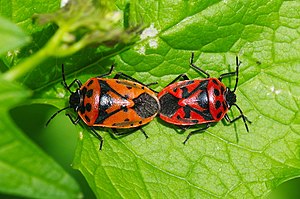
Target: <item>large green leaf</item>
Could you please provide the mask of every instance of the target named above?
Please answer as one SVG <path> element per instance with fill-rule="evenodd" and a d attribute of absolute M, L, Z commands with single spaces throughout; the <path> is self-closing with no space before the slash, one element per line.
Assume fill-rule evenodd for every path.
<path fill-rule="evenodd" d="M 135 198 L 159 198 L 163 197 L 174 198 L 252 198 L 264 196 L 284 181 L 300 176 L 299 144 L 300 122 L 299 108 L 300 104 L 300 66 L 299 13 L 300 3 L 295 1 L 249 1 L 240 2 L 232 1 L 217 1 L 210 4 L 203 2 L 182 2 L 174 5 L 170 2 L 140 2 L 132 5 L 132 16 L 143 17 L 144 23 L 148 23 L 150 29 L 144 30 L 143 39 L 135 48 L 116 57 L 118 71 L 122 70 L 143 82 L 159 81 L 159 86 L 155 90 L 160 90 L 179 74 L 186 73 L 192 78 L 202 78 L 188 67 L 191 50 L 196 51 L 196 64 L 214 76 L 234 70 L 235 55 L 238 55 L 242 62 L 240 74 L 240 83 L 237 91 L 238 103 L 251 121 L 250 133 L 246 132 L 243 122 L 239 121 L 228 127 L 223 121 L 208 129 L 205 133 L 193 136 L 186 145 L 181 144 L 190 130 L 182 134 L 178 133 L 177 128 L 157 119 L 144 128 L 150 138 L 146 140 L 140 132 L 115 140 L 105 131 L 100 130 L 105 140 L 103 151 L 98 151 L 98 140 L 90 136 L 87 131 L 83 131 L 83 137 L 78 147 L 74 164 L 85 176 L 98 197 Z M 233 87 L 233 80 L 225 83 Z M 238 115 L 234 109 L 230 116 Z"/>
<path fill-rule="evenodd" d="M 78 198 L 82 195 L 79 187 L 76 181 L 66 172 L 51 158 L 46 154 L 30 140 L 23 133 L 16 125 L 9 114 L 9 110 L 21 103 L 33 93 L 18 83 L 2 80 L 2 75 L 0 78 L 0 131 L 1 131 L 0 138 L 0 193 L 9 194 L 32 198 Z M 1 46 L 1 52 L 9 50 L 16 50 L 8 53 L 6 57 L 1 57 L 1 69 L 6 70 L 15 63 L 17 58 L 21 58 L 24 54 L 15 48 L 28 41 L 28 37 L 15 25 L 9 22 L 0 19 L 1 26 L 0 31 L 2 41 Z M 34 32 L 31 25 L 31 20 L 32 12 L 36 12 L 41 11 L 41 7 L 51 6 L 52 4 L 37 5 L 34 1 L 18 1 L 4 2 L 0 1 L 1 15 L 5 16 L 19 25 L 29 33 Z M 28 117 L 26 114 L 21 116 Z M 26 9 L 35 7 L 35 9 Z"/>
<path fill-rule="evenodd" d="M 241 61 L 239 86 L 236 93 L 238 99 L 237 103 L 252 122 L 249 133 L 246 132 L 243 122 L 239 121 L 231 125 L 221 122 L 210 128 L 205 133 L 192 136 L 186 145 L 182 144 L 188 133 L 197 127 L 189 129 L 184 134 L 175 126 L 167 124 L 158 118 L 143 128 L 150 137 L 146 139 L 140 131 L 122 138 L 114 139 L 109 130 L 98 129 L 105 141 L 102 151 L 98 151 L 99 141 L 92 136 L 84 125 L 77 126 L 80 137 L 73 166 L 81 171 L 98 198 L 184 198 L 252 198 L 264 196 L 284 181 L 300 176 L 299 146 L 300 120 L 299 110 L 300 104 L 300 66 L 299 13 L 300 3 L 296 1 L 255 1 L 249 0 L 238 2 L 230 0 L 224 1 L 138 1 L 131 0 L 129 21 L 138 22 L 147 27 L 141 35 L 141 40 L 130 50 L 115 56 L 116 72 L 122 71 L 145 83 L 158 82 L 158 86 L 152 86 L 155 90 L 159 91 L 181 73 L 187 73 L 190 78 L 203 78 L 189 67 L 190 52 L 195 51 L 195 64 L 216 77 L 223 73 L 235 70 L 235 56 L 238 55 Z M 88 78 L 107 72 L 112 61 L 107 59 L 119 53 L 119 49 L 108 51 L 101 48 L 91 48 L 73 55 L 70 59 L 53 59 L 25 77 L 25 84 L 35 90 L 32 103 L 47 103 L 61 108 L 66 106 L 69 94 L 61 85 L 61 62 L 65 63 L 68 84 L 76 77 L 85 82 Z M 232 88 L 235 79 L 224 79 L 225 84 Z M 118 1 L 118 5 L 121 9 L 128 8 L 124 1 Z M 42 43 L 47 41 L 40 31 L 35 38 L 41 38 Z M 228 114 L 232 117 L 238 115 L 238 111 L 234 110 Z M 52 125 L 56 124 L 54 118 Z M 54 193 L 60 193 L 57 189 Z M 82 65 L 87 67 L 78 68 Z"/>
<path fill-rule="evenodd" d="M 70 198 L 78 198 L 81 194 L 77 183 L 59 166 L 48 156 L 44 153 L 25 136 L 20 131 L 15 125 L 9 114 L 8 109 L 15 106 L 26 97 L 30 96 L 30 92 L 19 85 L 1 80 L 0 87 L 1 92 L 0 97 L 0 114 L 1 112 L 0 129 L 1 132 L 0 137 L 0 190 L 3 193 L 30 197 L 33 198 L 51 198 L 55 197 Z"/>

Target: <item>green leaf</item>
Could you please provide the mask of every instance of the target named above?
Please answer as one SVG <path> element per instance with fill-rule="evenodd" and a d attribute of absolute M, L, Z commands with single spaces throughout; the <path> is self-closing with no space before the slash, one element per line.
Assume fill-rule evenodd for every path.
<path fill-rule="evenodd" d="M 219 198 L 254 198 L 266 196 L 269 192 L 283 182 L 300 176 L 300 135 L 300 80 L 300 63 L 299 16 L 300 3 L 295 1 L 249 1 L 240 2 L 232 1 L 215 1 L 208 4 L 203 1 L 195 2 L 185 1 L 181 3 L 147 1 L 131 4 L 131 8 L 133 20 L 139 20 L 139 16 L 145 16 L 142 21 L 150 26 L 142 34 L 142 41 L 133 49 L 116 56 L 117 72 L 122 71 L 145 83 L 159 81 L 159 86 L 154 89 L 159 91 L 181 73 L 187 73 L 190 78 L 202 78 L 202 74 L 198 74 L 189 67 L 190 50 L 196 51 L 195 64 L 216 77 L 235 68 L 235 58 L 237 54 L 242 62 L 239 85 L 237 92 L 238 104 L 252 122 L 249 133 L 246 132 L 243 122 L 238 121 L 231 125 L 221 122 L 210 128 L 205 133 L 192 136 L 186 145 L 182 144 L 189 132 L 197 128 L 192 128 L 181 134 L 176 126 L 170 125 L 158 118 L 143 128 L 150 137 L 146 140 L 140 131 L 119 139 L 113 139 L 108 130 L 98 129 L 105 141 L 102 151 L 98 151 L 99 141 L 90 135 L 88 130 L 78 127 L 82 135 L 77 150 L 73 165 L 84 174 L 91 187 L 99 198 Z M 223 81 L 231 88 L 234 84 L 234 79 L 230 78 Z M 228 113 L 231 118 L 239 114 L 234 109 Z M 83 74 L 80 79 L 86 80 L 88 76 Z"/>
<path fill-rule="evenodd" d="M 116 11 L 114 7 L 113 1 L 97 1 L 89 0 L 85 1 L 77 0 L 70 0 L 65 6 L 54 13 L 35 15 L 36 20 L 42 24 L 52 22 L 58 25 L 59 29 L 53 37 L 48 43 L 50 48 L 48 53 L 53 56 L 60 57 L 71 55 L 90 44 L 103 44 L 105 43 L 112 46 L 118 43 L 131 43 L 136 36 L 135 31 L 124 30 L 124 28 L 119 26 L 122 15 L 121 11 Z"/>
<path fill-rule="evenodd" d="M 30 92 L 19 85 L 1 80 L 0 85 L 1 92 L 0 97 L 0 114 L 1 112 L 0 129 L 1 132 L 0 137 L 0 190 L 2 193 L 18 195 L 33 198 L 53 198 L 57 197 L 64 198 L 76 198 L 80 197 L 80 192 L 77 183 L 59 166 L 47 155 L 44 153 L 26 137 L 19 130 L 9 116 L 8 109 L 13 107 L 22 100 L 30 95 Z"/>
<path fill-rule="evenodd" d="M 37 2 L 34 0 L 26 0 L 28 1 L 20 0 L 13 0 L 11 1 L 2 1 L 0 2 L 0 6 L 2 9 L 0 11 L 1 15 L 9 19 L 20 27 L 29 34 L 36 33 L 44 29 L 44 27 L 38 26 L 35 25 L 32 20 L 32 16 L 35 14 L 40 13 L 47 13 L 52 12 L 58 9 L 60 5 L 60 0 L 54 0 L 50 2 L 46 0 L 40 0 Z"/>
<path fill-rule="evenodd" d="M 35 89 L 31 103 L 46 103 L 62 108 L 67 105 L 69 93 L 61 86 L 61 62 L 65 63 L 68 84 L 77 78 L 84 82 L 89 78 L 107 72 L 113 61 L 107 59 L 115 54 L 116 72 L 123 72 L 145 83 L 158 82 L 153 88 L 159 91 L 181 73 L 186 73 L 191 79 L 204 77 L 188 67 L 191 51 L 195 51 L 195 64 L 215 77 L 235 69 L 235 58 L 237 54 L 242 62 L 239 79 L 239 86 L 236 92 L 238 105 L 252 122 L 248 134 L 242 121 L 238 121 L 231 125 L 221 122 L 208 129 L 205 133 L 192 136 L 186 145 L 182 144 L 189 132 L 201 127 L 192 127 L 183 133 L 175 126 L 166 123 L 158 118 L 143 128 L 150 138 L 146 139 L 140 131 L 124 137 L 115 139 L 107 129 L 97 129 L 105 140 L 102 152 L 98 151 L 99 141 L 92 136 L 88 128 L 83 124 L 77 126 L 80 138 L 73 163 L 73 167 L 81 171 L 98 198 L 241 198 L 254 198 L 266 196 L 269 192 L 283 182 L 300 176 L 299 144 L 300 140 L 300 70 L 299 10 L 300 3 L 296 1 L 255 1 L 249 0 L 238 2 L 232 0 L 222 1 L 136 1 L 132 0 L 129 9 L 125 1 L 117 1 L 120 8 L 130 10 L 129 21 L 141 22 L 147 27 L 140 36 L 141 40 L 131 50 L 118 54 L 122 50 L 92 49 L 72 55 L 71 59 L 53 59 L 26 76 L 24 83 Z M 234 78 L 226 78 L 223 82 L 231 88 L 234 84 Z M 231 118 L 240 114 L 234 109 L 228 113 Z M 55 196 L 61 195 L 61 190 L 50 192 Z M 37 38 L 46 41 L 41 32 Z M 53 184 L 49 183 L 43 186 L 52 188 Z M 6 117 L 7 125 L 13 126 Z M 44 155 L 37 151 L 39 157 Z M 47 168 L 37 170 L 48 171 Z M 10 127 L 12 132 L 16 131 Z"/>
<path fill-rule="evenodd" d="M 16 48 L 20 47 L 29 42 L 30 39 L 29 38 L 21 29 L 14 24 L 0 16 L 0 39 L 1 37 L 0 44 L 0 55 L 10 50 L 16 49 Z"/>
<path fill-rule="evenodd" d="M 48 26 L 41 26 L 36 23 L 33 23 L 32 16 L 38 13 L 47 13 L 52 12 L 59 8 L 60 0 L 55 0 L 51 1 L 41 0 L 37 3 L 36 1 L 32 0 L 25 1 L 21 0 L 14 0 L 12 1 L 0 1 L 0 14 L 16 24 L 19 27 L 27 34 L 31 36 L 31 40 L 30 44 L 23 48 L 12 51 L 1 57 L 0 69 L 6 68 L 2 70 L 3 72 L 12 67 L 22 62 L 27 58 L 43 47 L 55 31 L 56 27 L 50 25 Z M 6 47 L 10 45 L 7 43 Z M 30 64 L 34 66 L 33 62 Z M 53 63 L 49 63 L 50 66 Z"/>
<path fill-rule="evenodd" d="M 14 66 L 3 75 L 3 79 L 12 81 L 20 78 L 24 76 L 46 60 L 53 57 L 64 57 L 72 55 L 92 44 L 104 44 L 113 46 L 119 43 L 126 46 L 131 44 L 134 42 L 138 28 L 129 29 L 125 29 L 119 26 L 121 17 L 122 15 L 120 11 L 112 10 L 110 6 L 115 6 L 109 1 L 97 1 L 89 0 L 84 2 L 79 0 L 70 0 L 67 5 L 57 11 L 57 12 L 49 14 L 38 14 L 33 16 L 35 20 L 42 24 L 45 23 L 52 22 L 59 27 L 55 33 L 44 46 L 35 53 Z"/>

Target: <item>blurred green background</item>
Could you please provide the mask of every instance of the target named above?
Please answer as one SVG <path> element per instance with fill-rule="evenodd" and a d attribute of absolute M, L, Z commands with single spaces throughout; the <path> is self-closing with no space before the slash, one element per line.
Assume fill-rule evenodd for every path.
<path fill-rule="evenodd" d="M 72 169 L 71 165 L 78 137 L 79 137 L 74 126 L 65 115 L 63 112 L 53 119 L 47 128 L 45 128 L 45 123 L 57 109 L 51 106 L 43 105 L 32 105 L 15 108 L 11 111 L 11 115 L 19 127 L 38 145 L 48 154 L 54 159 L 69 173 L 75 178 L 80 185 L 84 196 L 84 198 L 93 199 L 95 197 L 84 178 L 79 171 Z M 267 197 L 271 199 L 296 199 L 300 198 L 300 177 L 286 182 L 282 184 Z M 0 194 L 0 198 L 8 198 L 5 196 Z"/>

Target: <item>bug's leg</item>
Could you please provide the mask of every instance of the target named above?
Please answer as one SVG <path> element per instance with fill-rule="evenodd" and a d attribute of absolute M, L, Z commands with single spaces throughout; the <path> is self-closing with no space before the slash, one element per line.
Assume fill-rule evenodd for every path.
<path fill-rule="evenodd" d="M 97 76 L 97 78 L 100 78 L 111 75 L 112 72 L 115 66 L 113 65 L 115 64 L 113 64 L 110 69 L 110 71 L 101 75 Z"/>
<path fill-rule="evenodd" d="M 184 131 L 188 130 L 191 126 L 190 125 L 186 126 L 180 125 L 176 125 L 177 127 Z"/>
<path fill-rule="evenodd" d="M 149 86 L 158 84 L 158 82 L 154 82 L 150 83 L 144 85 L 147 87 L 152 91 L 157 94 L 160 93 L 150 88 L 149 87 Z"/>
<path fill-rule="evenodd" d="M 100 142 L 100 146 L 99 150 L 103 149 L 102 148 L 103 142 L 103 138 L 97 133 L 93 127 L 90 127 L 92 135 L 96 137 Z M 78 124 L 79 120 L 80 122 L 80 118 L 78 115 L 77 118 L 75 120 L 72 118 L 70 114 L 66 114 L 66 116 L 68 116 L 71 121 L 74 125 Z"/>
<path fill-rule="evenodd" d="M 119 79 L 121 77 L 125 79 L 131 80 L 135 82 L 139 83 L 146 86 L 145 84 L 132 77 L 121 72 L 118 72 L 114 77 L 114 79 Z"/>
<path fill-rule="evenodd" d="M 182 134 L 192 126 L 190 126 L 177 125 L 175 126 L 179 128 L 180 129 L 176 129 L 176 132 L 180 133 L 181 134 Z"/>
<path fill-rule="evenodd" d="M 119 136 L 120 134 L 123 135 L 124 133 L 125 132 L 121 133 L 116 130 L 118 129 L 112 128 L 111 129 L 114 134 L 115 135 Z"/>
<path fill-rule="evenodd" d="M 149 86 L 158 84 L 158 82 L 152 82 L 144 85 L 148 87 L 149 87 Z"/>
<path fill-rule="evenodd" d="M 63 86 L 71 93 L 73 92 L 69 89 L 74 85 L 72 84 L 77 83 L 79 89 L 82 85 L 82 84 L 80 80 L 76 79 L 74 80 L 68 85 L 67 85 L 65 81 L 62 82 Z"/>
<path fill-rule="evenodd" d="M 121 77 L 125 79 L 133 81 L 138 83 L 147 87 L 150 85 L 158 84 L 156 83 L 158 82 L 154 82 L 147 84 L 145 84 L 132 77 L 121 72 L 117 73 L 114 77 L 114 79 L 119 79 Z M 150 88 L 149 89 L 151 90 L 156 93 L 158 92 Z"/>
<path fill-rule="evenodd" d="M 210 123 L 207 123 L 206 126 L 200 129 L 190 132 L 187 137 L 183 143 L 183 144 L 187 144 L 186 143 L 190 138 L 191 136 L 195 134 L 202 133 L 207 129 L 210 127 Z"/>
<path fill-rule="evenodd" d="M 239 60 L 237 55 L 236 58 L 236 71 L 222 74 L 220 75 L 219 79 L 221 82 L 221 79 L 227 77 L 231 76 L 236 75 L 238 76 L 239 66 L 240 66 L 242 62 L 240 61 Z"/>
<path fill-rule="evenodd" d="M 191 126 L 190 125 L 186 126 L 180 125 L 176 125 L 182 132 L 182 133 L 189 129 Z"/>
<path fill-rule="evenodd" d="M 71 93 L 73 92 L 69 89 L 74 85 L 72 84 L 77 83 L 78 87 L 81 87 L 82 85 L 81 81 L 77 79 L 73 80 L 68 86 L 65 79 L 64 65 L 62 63 L 62 76 L 63 80 L 62 83 L 65 88 Z"/>
<path fill-rule="evenodd" d="M 221 74 L 219 78 L 218 78 L 221 82 L 223 78 L 236 75 L 236 71 L 234 72 L 232 72 Z"/>
<path fill-rule="evenodd" d="M 52 115 L 47 122 L 45 126 L 49 126 L 48 125 L 53 118 L 58 114 L 63 111 L 70 108 L 69 106 L 67 107 L 66 107 L 62 109 L 59 110 Z"/>
<path fill-rule="evenodd" d="M 102 136 L 98 134 L 94 128 L 92 127 L 90 127 L 92 135 L 97 138 L 100 142 L 99 150 L 102 150 L 103 140 Z"/>
<path fill-rule="evenodd" d="M 252 122 L 245 116 L 240 108 L 235 104 L 232 104 L 238 109 L 240 113 L 240 115 L 233 119 L 230 119 L 228 115 L 229 114 L 225 114 L 224 118 L 230 123 L 233 123 L 239 119 L 242 118 L 245 125 L 246 130 L 247 130 L 248 133 L 249 131 L 248 127 L 247 122 L 251 124 Z"/>
<path fill-rule="evenodd" d="M 181 78 L 183 78 L 185 80 L 189 80 L 189 79 L 186 74 L 181 74 L 178 76 L 171 82 L 166 86 L 168 86 L 174 83 L 180 79 Z"/>
<path fill-rule="evenodd" d="M 190 65 L 193 69 L 197 71 L 205 74 L 207 79 L 208 77 L 209 79 L 210 75 L 202 69 L 198 67 L 193 63 L 194 61 L 194 53 L 193 51 L 190 59 Z"/>
<path fill-rule="evenodd" d="M 67 114 L 64 115 L 68 116 L 71 121 L 74 125 L 77 125 L 80 120 L 79 114 L 75 120 L 71 117 L 71 115 L 67 113 Z"/>
<path fill-rule="evenodd" d="M 240 66 L 242 62 L 240 61 L 239 60 L 237 55 L 236 58 L 236 70 L 233 72 L 232 72 L 221 74 L 219 78 L 218 78 L 221 82 L 223 78 L 228 77 L 235 75 L 236 77 L 235 87 L 234 87 L 233 91 L 234 93 L 236 89 L 238 84 L 239 76 L 238 78 L 239 74 L 239 66 Z"/>
<path fill-rule="evenodd" d="M 148 137 L 149 138 L 145 131 L 140 127 L 138 127 L 141 132 L 142 130 L 142 132 L 147 140 Z"/>
<path fill-rule="evenodd" d="M 132 130 L 130 131 L 125 131 L 121 132 L 114 128 L 111 128 L 114 134 L 118 136 L 122 136 L 130 134 L 136 131 L 137 130 L 141 130 L 144 135 L 146 138 L 147 140 L 148 136 L 145 132 L 141 127 L 137 127 Z"/>

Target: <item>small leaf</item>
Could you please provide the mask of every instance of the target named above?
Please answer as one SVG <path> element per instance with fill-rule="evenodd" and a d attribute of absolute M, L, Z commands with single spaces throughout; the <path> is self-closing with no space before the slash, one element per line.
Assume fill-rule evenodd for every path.
<path fill-rule="evenodd" d="M 14 24 L 0 16 L 0 39 L 1 37 L 0 44 L 0 55 L 10 50 L 11 50 L 15 49 L 24 45 L 30 41 L 30 38 L 18 27 Z"/>
<path fill-rule="evenodd" d="M 107 44 L 114 45 L 118 43 L 128 43 L 132 42 L 136 35 L 134 30 L 124 30 L 124 28 L 119 26 L 122 16 L 122 12 L 114 10 L 115 6 L 112 1 L 95 1 L 89 0 L 85 1 L 75 0 L 70 0 L 66 5 L 55 13 L 49 14 L 44 14 L 36 15 L 35 18 L 42 24 L 50 22 L 56 23 L 59 27 L 65 31 L 62 37 L 62 43 L 60 47 L 63 50 L 55 55 L 60 57 L 62 53 L 73 48 L 79 49 L 93 43 L 100 44 L 106 43 Z"/>

